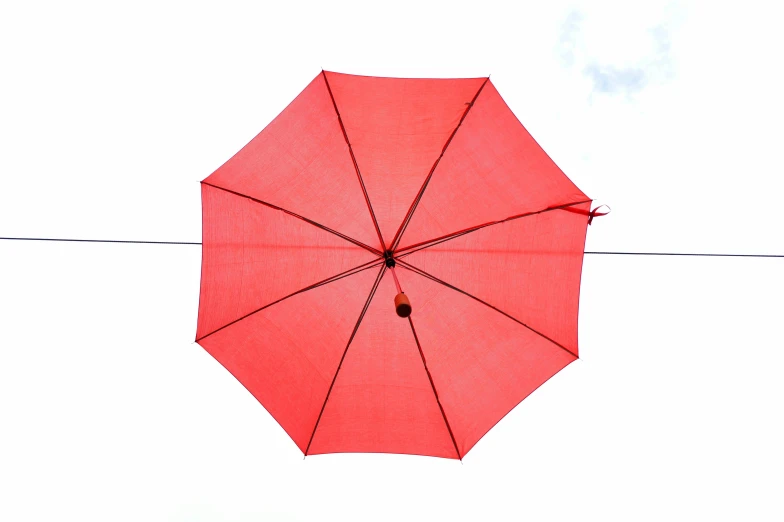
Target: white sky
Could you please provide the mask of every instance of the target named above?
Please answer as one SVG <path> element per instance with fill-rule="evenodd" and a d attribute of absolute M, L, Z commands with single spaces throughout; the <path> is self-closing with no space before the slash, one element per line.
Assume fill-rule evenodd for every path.
<path fill-rule="evenodd" d="M 303 458 L 294 443 L 247 391 L 194 341 L 201 251 L 197 246 L 115 245 L 0 241 L 0 520 L 158 521 L 645 520 L 781 520 L 784 340 L 784 259 L 586 257 L 579 320 L 581 358 L 520 404 L 460 462 L 398 455 L 332 455 Z M 614 210 L 589 229 L 587 249 L 784 254 L 781 145 L 784 114 L 780 16 L 769 3 L 725 5 L 645 2 L 646 7 L 591 3 L 419 2 L 390 3 L 204 3 L 2 2 L 0 10 L 0 236 L 200 241 L 200 182 L 264 127 L 321 70 L 392 76 L 476 76 L 491 73 L 494 84 L 532 134 L 582 190 Z"/>

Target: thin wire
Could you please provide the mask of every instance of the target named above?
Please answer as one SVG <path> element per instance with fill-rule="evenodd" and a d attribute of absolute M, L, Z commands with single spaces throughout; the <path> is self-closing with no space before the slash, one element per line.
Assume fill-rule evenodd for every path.
<path fill-rule="evenodd" d="M 784 258 L 784 254 L 737 254 L 715 253 L 684 253 L 662 252 L 634 252 L 612 251 L 585 251 L 584 254 L 589 255 L 619 255 L 642 256 L 681 256 L 704 257 L 730 257 L 753 258 Z M 157 241 L 116 240 L 77 239 L 67 238 L 42 238 L 20 237 L 0 237 L 1 240 L 38 241 L 61 242 L 111 243 L 126 244 L 150 244 L 173 245 L 202 245 L 201 242 Z M 405 252 L 400 256 L 407 255 L 414 252 Z M 449 239 L 454 238 L 449 235 Z"/>
<path fill-rule="evenodd" d="M 584 254 L 607 255 L 621 255 L 644 256 L 684 256 L 707 257 L 733 257 L 756 258 L 784 258 L 784 255 L 766 254 L 735 254 L 713 253 L 681 253 L 659 252 L 628 252 L 606 251 L 585 251 Z"/>
<path fill-rule="evenodd" d="M 154 244 L 177 245 L 201 245 L 201 242 L 186 242 L 164 241 L 147 241 L 125 240 L 106 240 L 84 239 L 49 238 L 10 237 L 0 237 L 0 240 L 40 241 L 61 242 L 76 242 L 99 243 L 115 243 L 138 244 Z"/>

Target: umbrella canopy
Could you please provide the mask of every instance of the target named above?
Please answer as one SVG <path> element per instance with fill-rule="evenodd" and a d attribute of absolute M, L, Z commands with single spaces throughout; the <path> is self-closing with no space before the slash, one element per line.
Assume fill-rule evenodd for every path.
<path fill-rule="evenodd" d="M 514 116 L 488 78 L 450 79 L 380 78 L 321 72 L 283 112 L 237 154 L 202 182 L 203 220 L 203 254 L 197 341 L 258 399 L 306 455 L 341 452 L 386 452 L 461 459 L 490 428 L 541 384 L 578 357 L 577 324 L 581 268 L 591 200 L 568 179 Z"/>

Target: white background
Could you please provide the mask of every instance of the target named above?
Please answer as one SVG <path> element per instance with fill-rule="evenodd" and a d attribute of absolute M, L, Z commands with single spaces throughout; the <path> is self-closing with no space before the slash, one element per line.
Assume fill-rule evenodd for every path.
<path fill-rule="evenodd" d="M 194 342 L 201 258 L 199 246 L 121 245 L 0 241 L 0 520 L 156 521 L 647 520 L 782 520 L 782 500 L 784 259 L 585 257 L 580 310 L 580 358 L 522 403 L 482 440 L 462 461 L 395 455 L 331 455 L 306 458 L 253 397 Z M 582 190 L 614 210 L 589 228 L 587 249 L 784 254 L 782 202 L 782 41 L 778 13 L 766 3 L 645 4 L 482 2 L 235 3 L 167 2 L 3 2 L 0 6 L 0 236 L 200 241 L 199 182 L 244 145 L 296 96 L 322 68 L 355 74 L 442 77 L 487 76 L 533 135 Z"/>

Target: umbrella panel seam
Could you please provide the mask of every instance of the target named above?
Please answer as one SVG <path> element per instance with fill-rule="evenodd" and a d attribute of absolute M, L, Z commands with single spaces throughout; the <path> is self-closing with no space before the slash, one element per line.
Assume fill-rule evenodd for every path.
<path fill-rule="evenodd" d="M 239 192 L 202 181 L 201 183 L 210 187 L 230 193 L 250 200 L 273 209 L 280 211 L 295 218 L 299 219 L 316 227 L 343 239 L 359 247 L 369 251 L 377 255 L 381 256 L 382 252 L 357 240 L 328 227 L 310 219 L 278 206 Z"/>
<path fill-rule="evenodd" d="M 345 140 L 361 187 L 369 211 L 383 251 L 386 247 L 379 225 L 371 204 L 368 193 L 359 169 L 357 161 L 350 142 L 333 94 L 331 88 L 327 79 L 325 71 L 322 70 L 322 74 L 334 108 Z"/>
<path fill-rule="evenodd" d="M 579 356 L 553 339 L 511 315 L 479 298 L 444 281 L 404 261 L 399 261 L 399 264 L 410 271 L 420 275 L 460 293 L 492 309 L 523 326 L 576 358 L 579 358 Z"/>
<path fill-rule="evenodd" d="M 383 264 L 383 260 L 373 260 L 345 271 L 305 287 L 263 306 L 208 333 L 196 339 L 196 343 L 202 340 L 259 312 L 298 294 L 317 288 L 341 279 Z"/>
<path fill-rule="evenodd" d="M 412 203 L 396 233 L 390 246 L 391 251 L 396 249 L 416 209 L 424 194 L 425 190 L 429 183 L 440 161 L 469 112 L 474 105 L 483 89 L 489 80 L 489 76 L 482 84 L 464 112 L 461 118 L 444 145 L 439 156 L 435 161 Z"/>
<path fill-rule="evenodd" d="M 570 361 L 537 386 L 515 404 L 500 418 L 494 423 L 473 443 L 469 449 L 469 451 L 475 447 L 484 437 L 513 411 L 526 399 L 561 372 L 568 366 L 580 358 L 575 358 Z"/>
<path fill-rule="evenodd" d="M 430 372 L 427 366 L 426 360 L 410 315 L 408 317 L 408 321 L 410 325 L 423 365 L 429 381 L 437 403 L 454 446 L 458 459 L 462 461 L 462 457 L 459 450 L 452 430 L 447 418 L 436 389 Z"/>
<path fill-rule="evenodd" d="M 408 246 L 401 250 L 397 258 L 401 258 L 442 243 L 490 226 L 499 224 L 556 210 L 564 210 L 569 207 L 586 203 L 590 203 L 593 200 L 587 200 L 547 208 L 540 210 L 508 217 L 504 219 L 485 223 L 471 227 L 413 245 Z"/>
<path fill-rule="evenodd" d="M 304 454 L 306 457 L 312 443 L 332 390 L 351 344 L 367 311 L 386 270 L 386 266 L 382 263 L 381 269 L 375 280 L 368 297 L 351 334 L 349 338 L 345 349 L 339 363 L 332 381 L 328 390 L 322 407 L 316 421 L 315 425 Z"/>

